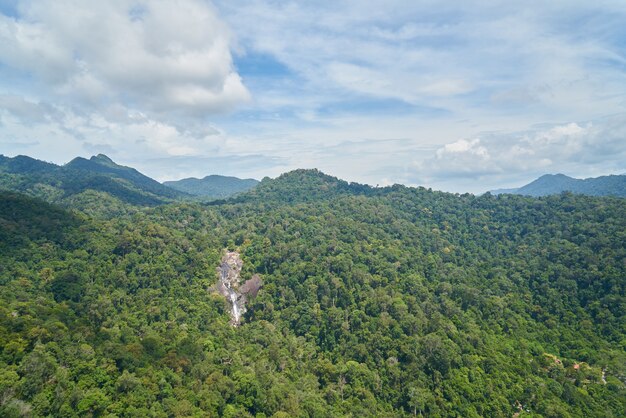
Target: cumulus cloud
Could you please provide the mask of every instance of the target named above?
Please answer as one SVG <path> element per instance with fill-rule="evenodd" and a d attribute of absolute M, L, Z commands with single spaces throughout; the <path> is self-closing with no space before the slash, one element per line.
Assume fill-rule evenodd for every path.
<path fill-rule="evenodd" d="M 530 180 L 533 175 L 561 172 L 578 177 L 590 176 L 618 172 L 625 168 L 626 150 L 624 143 L 626 136 L 626 114 L 620 114 L 591 122 L 579 123 L 575 122 L 550 126 L 541 126 L 528 131 L 508 133 L 499 132 L 487 133 L 471 139 L 461 139 L 444 145 L 435 151 L 433 156 L 414 165 L 416 179 L 427 182 L 482 181 L 490 177 L 489 181 L 505 183 L 522 179 Z"/>
<path fill-rule="evenodd" d="M 0 14 L 0 64 L 28 74 L 40 82 L 39 88 L 56 97 L 66 97 L 66 103 L 100 106 L 119 102 L 131 107 L 155 111 L 184 112 L 197 114 L 227 110 L 249 100 L 249 93 L 234 68 L 230 51 L 231 33 L 210 4 L 200 0 L 162 1 L 121 0 L 105 1 L 61 0 L 41 0 L 35 2 L 20 0 L 17 18 Z"/>
<path fill-rule="evenodd" d="M 225 141 L 224 135 L 209 124 L 190 124 L 184 126 L 154 118 L 147 114 L 130 110 L 119 106 L 104 109 L 101 113 L 75 111 L 71 108 L 43 103 L 33 103 L 0 96 L 0 122 L 3 126 L 3 138 L 12 138 L 2 142 L 2 151 L 6 153 L 19 152 L 20 144 L 33 143 L 31 150 L 34 156 L 61 163 L 74 156 L 102 152 L 127 160 L 137 155 L 147 158 L 192 155 L 201 155 L 207 153 L 219 154 Z M 45 121 L 41 123 L 31 123 L 41 117 Z"/>
<path fill-rule="evenodd" d="M 50 117 L 57 115 L 58 113 L 54 107 L 49 105 L 49 104 L 32 101 L 18 95 L 0 94 L 0 112 L 4 112 L 26 123 L 43 123 L 48 121 Z"/>

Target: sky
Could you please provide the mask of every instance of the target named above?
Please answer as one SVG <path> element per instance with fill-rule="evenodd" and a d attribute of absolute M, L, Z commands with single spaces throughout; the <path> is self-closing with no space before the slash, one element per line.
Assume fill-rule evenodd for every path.
<path fill-rule="evenodd" d="M 261 179 L 299 168 L 316 168 L 345 180 L 382 186 L 398 183 L 456 192 L 480 193 L 495 188 L 520 186 L 545 173 L 561 173 L 580 178 L 626 172 L 626 1 L 531 1 L 449 1 L 391 0 L 381 1 L 183 0 L 173 1 L 117 0 L 0 0 L 0 153 L 9 156 L 23 154 L 62 165 L 75 157 L 103 153 L 160 181 L 217 174 Z"/>

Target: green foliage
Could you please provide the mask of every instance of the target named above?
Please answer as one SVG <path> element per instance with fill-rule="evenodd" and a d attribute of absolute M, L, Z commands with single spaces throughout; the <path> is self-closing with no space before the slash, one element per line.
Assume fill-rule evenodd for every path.
<path fill-rule="evenodd" d="M 110 416 L 129 417 L 224 416 L 242 417 L 429 416 L 435 417 L 528 416 L 618 417 L 626 415 L 626 282 L 626 207 L 622 199 L 589 197 L 567 194 L 537 199 L 518 196 L 456 195 L 403 187 L 376 188 L 346 183 L 316 171 L 299 170 L 268 181 L 232 201 L 207 204 L 178 203 L 145 210 L 111 199 L 107 211 L 71 212 L 18 194 L 0 193 L 0 416 Z M 224 248 L 238 249 L 244 262 L 243 279 L 259 273 L 265 285 L 251 301 L 242 326 L 231 326 L 226 300 L 210 290 L 217 280 L 216 269 Z M 84 199 L 95 201 L 101 192 L 85 191 Z"/>
<path fill-rule="evenodd" d="M 16 191 L 66 206 L 84 208 L 80 203 L 85 199 L 80 197 L 88 191 L 105 193 L 120 202 L 132 205 L 145 206 L 154 206 L 189 196 L 182 192 L 167 187 L 131 168 L 117 165 L 104 155 L 98 155 L 89 159 L 77 158 L 64 166 L 59 166 L 22 156 L 11 158 L 0 156 L 0 189 Z M 98 206 L 91 202 L 85 202 L 87 208 L 92 210 Z"/>
<path fill-rule="evenodd" d="M 113 162 L 110 158 L 102 154 L 90 158 L 89 160 L 79 157 L 74 159 L 64 166 L 65 169 L 74 170 L 90 174 L 97 173 L 108 176 L 114 179 L 121 179 L 131 184 L 133 187 L 162 199 L 167 198 L 173 199 L 186 196 L 186 194 L 165 186 L 158 182 L 142 174 L 133 168 L 119 165 Z"/>

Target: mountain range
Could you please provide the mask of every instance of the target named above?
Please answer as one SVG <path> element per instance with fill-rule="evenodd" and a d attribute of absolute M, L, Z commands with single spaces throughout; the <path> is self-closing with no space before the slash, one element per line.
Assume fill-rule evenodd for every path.
<path fill-rule="evenodd" d="M 183 199 L 192 199 L 198 196 L 209 199 L 226 198 L 254 187 L 259 182 L 251 179 L 243 180 L 234 177 L 208 176 L 203 179 L 188 179 L 162 184 L 132 168 L 117 164 L 104 154 L 99 154 L 88 159 L 78 157 L 61 166 L 21 155 L 11 158 L 0 155 L 0 188 L 15 191 L 42 198 L 52 203 L 73 204 L 86 200 L 92 200 L 90 196 L 96 194 L 104 201 L 112 204 L 111 199 L 127 204 L 143 206 L 154 206 Z"/>
<path fill-rule="evenodd" d="M 87 158 L 78 157 L 61 166 L 21 155 L 11 158 L 0 155 L 0 189 L 11 190 L 42 198 L 53 203 L 68 203 L 77 204 L 81 201 L 90 200 L 91 195 L 98 194 L 101 199 L 114 205 L 113 200 L 138 206 L 154 206 L 175 201 L 199 199 L 204 200 L 226 199 L 251 191 L 260 194 L 269 192 L 275 183 L 260 182 L 254 179 L 243 179 L 229 176 L 209 175 L 201 179 L 191 178 L 160 183 L 133 168 L 119 165 L 103 153 Z M 490 194 L 516 194 L 537 197 L 569 192 L 594 196 L 611 196 L 626 197 L 626 175 L 614 175 L 583 179 L 577 179 L 561 174 L 547 174 L 520 188 L 491 190 Z M 291 198 L 310 200 L 321 194 L 328 194 L 328 187 L 335 191 L 348 190 L 373 193 L 374 189 L 368 186 L 336 179 L 327 183 L 327 176 L 317 170 L 295 170 L 282 180 L 298 182 L 298 176 L 307 173 L 325 183 L 322 187 L 308 191 L 304 196 Z"/>
<path fill-rule="evenodd" d="M 546 174 L 526 185 L 519 188 L 507 189 L 498 189 L 490 192 L 495 195 L 500 194 L 516 194 L 536 197 L 557 194 L 564 192 L 569 192 L 593 196 L 611 196 L 626 197 L 626 175 L 615 175 L 603 176 L 595 178 L 579 179 L 574 178 L 561 174 Z"/>
<path fill-rule="evenodd" d="M 115 164 L 112 160 L 101 154 L 87 159 L 79 157 L 62 166 L 44 162 L 25 156 L 18 156 L 11 158 L 0 156 L 0 188 L 16 191 L 57 203 L 79 200 L 90 194 L 106 194 L 106 198 L 113 198 L 125 203 L 143 206 L 154 206 L 187 196 L 185 193 L 169 188 L 131 168 Z"/>

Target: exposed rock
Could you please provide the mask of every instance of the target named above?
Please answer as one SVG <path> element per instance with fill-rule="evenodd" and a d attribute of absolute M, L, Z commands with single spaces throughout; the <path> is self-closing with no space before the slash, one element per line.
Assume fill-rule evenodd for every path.
<path fill-rule="evenodd" d="M 241 279 L 240 275 L 243 265 L 239 252 L 233 251 L 227 251 L 221 261 L 220 265 L 217 269 L 219 276 L 219 282 L 215 289 L 226 298 L 231 305 L 231 321 L 234 326 L 240 325 L 242 315 L 247 311 L 245 306 L 248 297 L 255 297 L 262 285 L 262 281 L 259 275 L 255 275 L 240 286 Z"/>
<path fill-rule="evenodd" d="M 258 274 L 255 274 L 241 286 L 239 290 L 241 294 L 252 298 L 256 297 L 257 294 L 263 284 L 262 280 Z"/>

